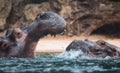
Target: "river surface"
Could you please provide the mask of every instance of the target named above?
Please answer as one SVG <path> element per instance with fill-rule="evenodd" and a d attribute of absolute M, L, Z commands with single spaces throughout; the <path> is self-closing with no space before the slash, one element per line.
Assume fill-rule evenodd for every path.
<path fill-rule="evenodd" d="M 0 58 L 0 73 L 120 73 L 120 58 L 116 58 L 104 59 L 85 59 L 77 58 L 73 59 L 59 58 L 52 54 L 38 54 L 35 59 L 27 58 Z"/>

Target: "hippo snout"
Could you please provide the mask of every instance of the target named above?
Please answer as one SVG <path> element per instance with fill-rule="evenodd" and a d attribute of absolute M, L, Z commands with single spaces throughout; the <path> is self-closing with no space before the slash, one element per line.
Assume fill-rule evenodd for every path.
<path fill-rule="evenodd" d="M 42 31 L 43 28 L 43 30 L 47 30 L 47 32 L 50 32 L 48 33 L 55 35 L 53 34 L 58 34 L 62 32 L 63 32 L 66 27 L 66 20 L 65 22 L 64 18 L 57 14 L 53 12 L 43 12 L 39 14 L 38 14 L 35 20 L 37 22 L 39 22 L 37 23 L 41 25 L 38 25 Z"/>
<path fill-rule="evenodd" d="M 7 53 L 9 51 L 11 43 L 10 42 L 7 38 L 1 37 L 0 38 L 0 52 L 3 51 L 1 52 Z"/>

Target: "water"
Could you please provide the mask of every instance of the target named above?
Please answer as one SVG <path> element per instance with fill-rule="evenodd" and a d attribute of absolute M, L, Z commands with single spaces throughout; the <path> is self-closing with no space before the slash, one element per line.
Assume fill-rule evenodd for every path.
<path fill-rule="evenodd" d="M 72 59 L 60 58 L 54 56 L 56 55 L 50 54 L 38 54 L 35 59 L 25 58 L 0 58 L 0 73 L 120 73 L 120 58 L 102 59 L 86 59 L 76 58 Z"/>

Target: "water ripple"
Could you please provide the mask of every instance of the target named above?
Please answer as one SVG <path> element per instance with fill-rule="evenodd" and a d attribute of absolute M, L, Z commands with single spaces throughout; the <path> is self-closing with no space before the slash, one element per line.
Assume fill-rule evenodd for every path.
<path fill-rule="evenodd" d="M 25 58 L 0 58 L 0 73 L 18 73 L 16 72 L 22 73 L 20 72 L 25 73 L 120 73 L 120 60 L 119 58 L 103 59 L 67 59 L 55 57 L 55 56 L 50 54 L 44 55 L 40 55 L 42 54 L 38 55 L 37 56 L 35 59 Z"/>

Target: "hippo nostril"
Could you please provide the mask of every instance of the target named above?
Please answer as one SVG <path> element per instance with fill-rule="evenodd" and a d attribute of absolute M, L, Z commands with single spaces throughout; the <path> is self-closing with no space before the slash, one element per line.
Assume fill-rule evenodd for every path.
<path fill-rule="evenodd" d="M 17 35 L 19 36 L 20 34 L 18 31 Z"/>
<path fill-rule="evenodd" d="M 2 45 L 2 41 L 0 41 L 0 47 Z"/>
<path fill-rule="evenodd" d="M 105 45 L 105 42 L 102 42 L 101 45 Z"/>
<path fill-rule="evenodd" d="M 1 46 L 3 49 L 6 48 L 8 48 L 9 44 L 8 46 L 8 43 L 2 43 Z"/>

